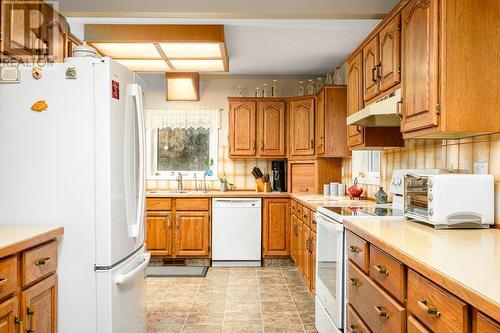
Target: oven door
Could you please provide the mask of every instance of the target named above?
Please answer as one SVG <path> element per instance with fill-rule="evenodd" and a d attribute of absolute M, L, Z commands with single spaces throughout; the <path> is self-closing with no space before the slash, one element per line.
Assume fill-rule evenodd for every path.
<path fill-rule="evenodd" d="M 325 309 L 335 325 L 338 329 L 342 329 L 344 296 L 343 287 L 344 266 L 343 262 L 344 234 L 344 228 L 342 224 L 321 214 L 317 214 L 317 264 L 316 279 L 317 283 L 316 290 L 316 294 L 321 304 Z"/>

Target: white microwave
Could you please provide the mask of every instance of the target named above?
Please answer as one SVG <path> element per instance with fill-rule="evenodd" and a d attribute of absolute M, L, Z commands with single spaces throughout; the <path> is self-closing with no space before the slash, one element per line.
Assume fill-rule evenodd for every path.
<path fill-rule="evenodd" d="M 487 228 L 494 223 L 494 177 L 490 175 L 466 174 L 418 174 L 410 173 L 405 176 L 404 183 L 404 216 L 434 225 L 436 229 L 457 228 Z"/>

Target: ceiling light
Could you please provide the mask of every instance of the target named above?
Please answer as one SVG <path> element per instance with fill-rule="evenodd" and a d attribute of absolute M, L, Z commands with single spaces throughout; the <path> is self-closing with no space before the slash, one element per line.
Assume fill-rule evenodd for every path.
<path fill-rule="evenodd" d="M 156 48 L 153 43 L 93 43 L 92 46 L 96 48 L 100 53 L 113 58 L 124 58 L 128 59 L 132 58 L 161 59 L 161 55 Z"/>
<path fill-rule="evenodd" d="M 167 58 L 171 59 L 176 58 L 188 58 L 192 59 L 203 58 L 216 58 L 221 59 L 222 55 L 220 45 L 219 43 L 159 43 L 164 52 Z"/>
<path fill-rule="evenodd" d="M 196 73 L 166 73 L 167 85 L 167 101 L 199 101 L 199 75 Z"/>
<path fill-rule="evenodd" d="M 117 59 L 117 61 L 132 71 L 141 72 L 166 72 L 170 70 L 170 69 L 164 60 L 152 60 L 130 59 Z"/>
<path fill-rule="evenodd" d="M 221 60 L 171 60 L 170 62 L 175 69 L 179 71 L 190 71 L 205 72 L 224 71 L 224 62 Z"/>

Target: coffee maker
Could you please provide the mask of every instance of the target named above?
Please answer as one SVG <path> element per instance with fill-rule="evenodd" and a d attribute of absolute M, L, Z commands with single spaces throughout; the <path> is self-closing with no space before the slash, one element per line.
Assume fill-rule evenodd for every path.
<path fill-rule="evenodd" d="M 272 191 L 275 192 L 286 192 L 286 180 L 285 167 L 286 169 L 285 161 L 272 161 L 271 163 L 272 175 Z"/>

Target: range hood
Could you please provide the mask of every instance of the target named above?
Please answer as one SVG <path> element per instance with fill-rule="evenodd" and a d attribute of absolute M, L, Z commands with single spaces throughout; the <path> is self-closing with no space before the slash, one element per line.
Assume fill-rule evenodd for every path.
<path fill-rule="evenodd" d="M 347 125 L 355 125 L 369 127 L 400 127 L 400 120 L 401 122 L 399 107 L 401 100 L 401 89 L 398 89 L 393 92 L 383 97 L 355 113 L 347 117 Z"/>

